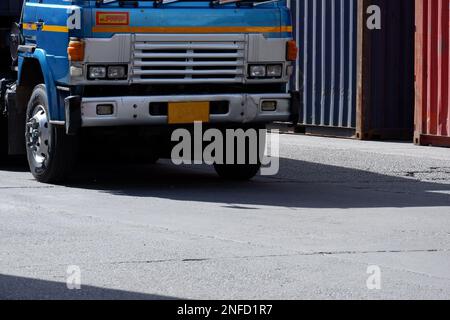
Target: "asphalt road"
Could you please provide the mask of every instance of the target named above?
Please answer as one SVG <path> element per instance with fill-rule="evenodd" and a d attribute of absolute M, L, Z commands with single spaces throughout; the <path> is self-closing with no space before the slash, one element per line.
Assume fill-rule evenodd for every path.
<path fill-rule="evenodd" d="M 151 166 L 83 165 L 69 185 L 61 186 L 43 185 L 35 182 L 20 162 L 0 168 L 0 299 L 32 298 L 171 299 L 176 298 L 223 299 L 391 299 L 450 298 L 450 149 L 418 147 L 404 143 L 365 142 L 287 135 L 281 137 L 281 172 L 275 177 L 260 177 L 249 183 L 222 182 L 208 166 L 176 167 L 166 162 Z M 67 267 L 77 265 L 81 272 L 81 290 L 67 290 Z M 368 266 L 378 266 L 381 289 L 368 290 Z"/>

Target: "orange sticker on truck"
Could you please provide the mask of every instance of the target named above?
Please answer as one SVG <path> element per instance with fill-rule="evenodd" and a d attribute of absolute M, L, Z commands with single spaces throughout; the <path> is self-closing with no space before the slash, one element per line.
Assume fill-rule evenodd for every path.
<path fill-rule="evenodd" d="M 130 21 L 128 12 L 97 12 L 96 15 L 96 24 L 99 25 L 118 26 L 129 25 Z"/>

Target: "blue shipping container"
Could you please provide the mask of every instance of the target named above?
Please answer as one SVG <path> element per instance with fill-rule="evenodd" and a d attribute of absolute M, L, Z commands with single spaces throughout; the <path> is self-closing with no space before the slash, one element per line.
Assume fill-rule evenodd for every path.
<path fill-rule="evenodd" d="M 294 15 L 296 38 L 300 48 L 297 71 L 296 87 L 302 93 L 303 105 L 300 121 L 301 125 L 307 126 L 354 129 L 356 128 L 356 100 L 357 64 L 357 0 L 295 0 L 290 3 Z"/>

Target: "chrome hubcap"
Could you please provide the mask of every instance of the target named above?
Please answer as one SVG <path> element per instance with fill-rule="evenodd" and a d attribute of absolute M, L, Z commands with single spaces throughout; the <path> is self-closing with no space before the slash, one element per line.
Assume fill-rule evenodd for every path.
<path fill-rule="evenodd" d="M 36 167 L 41 167 L 45 166 L 49 158 L 50 142 L 51 134 L 50 127 L 47 114 L 44 107 L 40 105 L 36 106 L 31 115 L 31 118 L 28 120 L 26 130 L 27 146 L 32 156 L 32 158 L 35 163 Z"/>

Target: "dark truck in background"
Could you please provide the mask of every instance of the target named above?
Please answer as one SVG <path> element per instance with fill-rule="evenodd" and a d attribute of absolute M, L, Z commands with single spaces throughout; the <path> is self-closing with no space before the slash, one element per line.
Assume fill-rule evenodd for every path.
<path fill-rule="evenodd" d="M 16 21 L 17 23 L 20 17 L 22 6 L 22 0 L 0 0 L 0 79 L 7 79 L 13 77 L 13 67 L 11 57 L 10 46 L 9 48 L 11 29 Z M 0 159 L 3 159 L 2 155 L 8 154 L 7 146 L 8 134 L 7 118 L 4 116 L 5 110 L 5 106 L 3 101 L 0 101 Z M 6 81 L 2 81 L 0 84 L 1 85 L 0 90 L 6 90 Z"/>
<path fill-rule="evenodd" d="M 6 63 L 10 58 L 9 42 L 10 32 L 13 23 L 18 21 L 20 16 L 22 5 L 22 0 L 1 0 L 0 3 L 0 55 L 1 61 L 0 66 L 0 70 L 3 76 L 5 72 L 9 74 L 11 63 Z"/>

